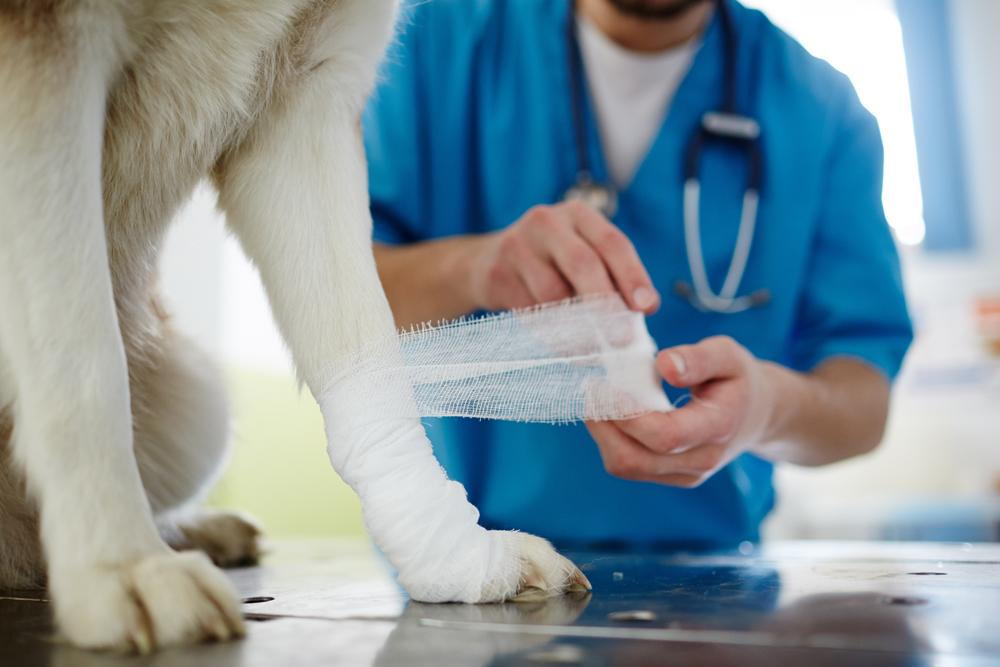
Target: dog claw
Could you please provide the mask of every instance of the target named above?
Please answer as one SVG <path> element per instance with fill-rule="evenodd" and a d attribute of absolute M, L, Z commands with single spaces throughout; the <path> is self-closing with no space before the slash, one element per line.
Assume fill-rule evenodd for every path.
<path fill-rule="evenodd" d="M 147 628 L 143 627 L 137 629 L 134 633 L 132 639 L 137 653 L 141 655 L 148 655 L 152 653 L 154 648 L 154 644 Z"/>
<path fill-rule="evenodd" d="M 220 620 L 215 620 L 208 629 L 210 636 L 218 641 L 228 641 L 231 637 L 231 633 L 225 624 L 225 623 Z"/>
<path fill-rule="evenodd" d="M 567 589 L 568 591 L 575 592 L 592 591 L 592 587 L 591 583 L 587 577 L 578 569 L 570 579 Z"/>

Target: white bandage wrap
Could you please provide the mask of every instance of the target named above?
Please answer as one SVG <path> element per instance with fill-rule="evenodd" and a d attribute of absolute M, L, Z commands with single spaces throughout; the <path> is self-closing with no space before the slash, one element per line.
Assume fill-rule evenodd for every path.
<path fill-rule="evenodd" d="M 623 419 L 650 412 L 672 409 L 654 366 L 656 347 L 646 328 L 643 315 L 629 310 L 617 295 L 581 298 L 474 319 L 465 319 L 409 331 L 389 340 L 369 342 L 356 357 L 343 363 L 330 386 L 354 385 L 353 392 L 366 392 L 371 417 L 465 417 L 536 422 L 565 423 L 577 421 Z M 413 387 L 413 400 L 399 401 L 399 396 L 384 387 L 401 383 Z"/>
<path fill-rule="evenodd" d="M 486 587 L 516 580 L 520 572 L 502 570 L 517 567 L 505 551 L 505 541 L 495 538 L 478 524 L 478 511 L 467 500 L 462 484 L 449 480 L 435 458 L 419 420 L 414 418 L 372 419 L 365 398 L 370 392 L 359 393 L 334 387 L 319 399 L 327 429 L 329 457 L 334 467 L 359 496 L 369 534 L 398 571 L 400 583 L 413 599 L 428 602 L 460 601 L 473 603 L 490 597 Z M 397 393 L 400 401 L 410 389 L 405 387 L 389 386 L 380 388 L 387 393 Z"/>
<path fill-rule="evenodd" d="M 630 312 L 617 296 L 580 298 L 556 304 L 425 328 L 366 345 L 360 355 L 345 362 L 318 398 L 326 422 L 331 464 L 360 497 L 370 535 L 399 571 L 400 582 L 415 600 L 473 602 L 495 598 L 495 590 L 515 590 L 520 573 L 517 559 L 509 557 L 506 534 L 486 531 L 477 524 L 478 512 L 466 499 L 463 486 L 448 479 L 434 457 L 419 418 L 425 416 L 454 416 L 562 423 L 580 420 L 622 419 L 648 412 L 671 409 L 654 368 L 655 348 L 641 314 Z"/>

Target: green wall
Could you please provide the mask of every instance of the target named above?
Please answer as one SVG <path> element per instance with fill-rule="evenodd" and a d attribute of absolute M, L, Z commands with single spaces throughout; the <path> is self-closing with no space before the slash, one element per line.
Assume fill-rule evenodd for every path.
<path fill-rule="evenodd" d="M 269 537 L 309 536 L 316 537 L 364 535 L 364 529 L 358 501 L 352 490 L 340 480 L 328 462 L 322 419 L 317 406 L 307 390 L 300 391 L 294 379 L 286 375 L 271 375 L 231 369 L 227 372 L 233 416 L 232 456 L 221 479 L 210 495 L 209 505 L 246 511 L 258 519 Z"/>

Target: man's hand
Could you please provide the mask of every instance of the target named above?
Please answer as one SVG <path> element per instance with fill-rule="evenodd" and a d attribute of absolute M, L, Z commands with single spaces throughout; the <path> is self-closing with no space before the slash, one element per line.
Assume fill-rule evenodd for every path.
<path fill-rule="evenodd" d="M 770 362 L 760 361 L 731 338 L 719 336 L 662 351 L 657 358 L 657 369 L 672 386 L 690 388 L 692 399 L 682 407 L 670 413 L 653 413 L 629 420 L 587 423 L 600 450 L 606 469 L 617 477 L 689 488 L 697 486 L 740 454 L 748 450 L 766 459 L 818 466 L 872 451 L 881 440 L 887 417 L 890 388 L 885 376 L 867 363 L 847 357 L 832 357 L 808 373 L 800 373 Z"/>
<path fill-rule="evenodd" d="M 599 213 L 581 202 L 568 202 L 550 206 L 535 206 L 504 230 L 486 234 L 457 236 L 399 246 L 374 243 L 374 252 L 380 275 L 398 326 L 405 327 L 425 321 L 451 318 L 477 310 L 499 310 L 529 306 L 579 295 L 618 292 L 630 309 L 652 314 L 660 305 L 660 297 L 629 238 Z"/>
<path fill-rule="evenodd" d="M 588 427 L 599 447 L 606 469 L 617 477 L 691 488 L 697 486 L 741 453 L 768 437 L 775 406 L 774 390 L 767 366 L 730 338 L 720 336 L 707 339 L 694 345 L 681 346 L 662 351 L 657 357 L 657 368 L 665 380 L 675 387 L 691 388 L 692 399 L 678 410 L 667 413 L 653 413 L 624 421 L 588 423 Z"/>
<path fill-rule="evenodd" d="M 538 206 L 529 210 L 518 220 L 504 230 L 479 237 L 469 258 L 467 284 L 463 286 L 470 291 L 470 299 L 479 308 L 494 310 L 523 307 L 585 294 L 619 292 L 631 309 L 651 314 L 659 306 L 660 299 L 633 245 L 621 231 L 595 210 L 580 202 L 569 202 L 551 206 Z"/>

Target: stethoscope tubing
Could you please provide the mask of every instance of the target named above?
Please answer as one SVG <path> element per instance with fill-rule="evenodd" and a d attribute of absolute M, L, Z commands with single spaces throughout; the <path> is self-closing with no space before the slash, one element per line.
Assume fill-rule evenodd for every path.
<path fill-rule="evenodd" d="M 684 185 L 684 219 L 685 247 L 693 284 L 694 305 L 708 311 L 729 314 L 742 312 L 758 305 L 758 297 L 751 295 L 735 297 L 746 268 L 755 228 L 759 196 L 756 190 L 751 189 L 745 190 L 741 212 L 741 218 L 737 238 L 722 289 L 717 294 L 713 292 L 709 284 L 702 253 L 699 218 L 700 183 L 699 179 L 688 179 Z"/>

